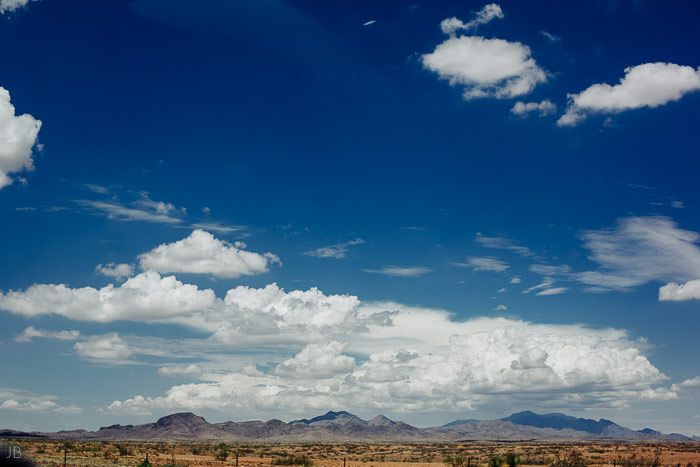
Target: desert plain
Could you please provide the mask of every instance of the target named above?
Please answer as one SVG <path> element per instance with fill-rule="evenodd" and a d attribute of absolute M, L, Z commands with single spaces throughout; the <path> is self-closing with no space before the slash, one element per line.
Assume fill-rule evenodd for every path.
<path fill-rule="evenodd" d="M 639 467 L 700 467 L 700 442 L 545 442 L 473 442 L 438 444 L 433 443 L 397 444 L 345 443 L 325 444 L 266 444 L 163 442 L 64 441 L 39 439 L 15 439 L 4 441 L 19 447 L 22 458 L 38 466 L 64 466 L 77 467 L 99 466 L 113 467 L 149 465 L 144 463 L 145 458 L 154 467 L 213 467 L 217 466 L 266 467 L 285 465 L 328 467 L 465 467 L 507 467 L 506 456 L 511 453 L 517 454 L 519 466 L 584 467 L 588 466 Z"/>

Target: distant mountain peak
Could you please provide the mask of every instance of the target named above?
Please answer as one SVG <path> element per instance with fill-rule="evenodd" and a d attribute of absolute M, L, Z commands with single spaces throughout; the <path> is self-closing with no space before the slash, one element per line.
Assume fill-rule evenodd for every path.
<path fill-rule="evenodd" d="M 623 427 L 603 418 L 598 421 L 573 417 L 557 413 L 540 415 L 530 411 L 516 413 L 504 419 L 479 421 L 459 420 L 442 427 L 417 428 L 402 422 L 395 422 L 383 415 L 378 415 L 368 422 L 346 411 L 330 411 L 317 417 L 286 423 L 279 420 L 208 423 L 205 419 L 190 412 L 178 413 L 162 417 L 155 422 L 138 425 L 115 425 L 104 427 L 97 431 L 74 430 L 51 433 L 25 433 L 8 429 L 0 431 L 0 437 L 39 437 L 57 439 L 114 440 L 165 440 L 241 441 L 260 440 L 273 442 L 346 441 L 451 441 L 466 439 L 493 440 L 556 439 L 573 439 L 686 440 L 692 439 L 679 434 L 664 434 L 648 428 L 636 431 Z"/>
<path fill-rule="evenodd" d="M 539 414 L 529 411 L 525 411 L 513 414 L 500 420 L 510 422 L 521 425 L 538 427 L 539 428 L 568 429 L 602 435 L 617 435 L 620 430 L 626 430 L 610 420 L 602 419 L 597 421 L 590 419 L 578 418 L 560 413 Z"/>
<path fill-rule="evenodd" d="M 475 423 L 480 421 L 481 420 L 473 419 L 460 419 L 444 424 L 443 427 L 449 427 L 467 424 L 468 423 Z"/>
<path fill-rule="evenodd" d="M 195 414 L 191 412 L 183 412 L 169 415 L 162 417 L 155 422 L 155 425 L 163 427 L 172 425 L 179 424 L 190 426 L 208 425 L 208 422 L 202 417 Z"/>
<path fill-rule="evenodd" d="M 366 423 L 370 426 L 393 426 L 397 425 L 397 422 L 391 420 L 382 414 L 380 414 L 375 417 Z"/>
<path fill-rule="evenodd" d="M 366 422 L 357 416 L 346 411 L 328 411 L 326 414 L 309 419 L 305 419 L 295 420 L 289 423 L 292 424 L 306 424 L 306 425 L 324 422 L 349 423 L 353 423 L 366 424 Z"/>

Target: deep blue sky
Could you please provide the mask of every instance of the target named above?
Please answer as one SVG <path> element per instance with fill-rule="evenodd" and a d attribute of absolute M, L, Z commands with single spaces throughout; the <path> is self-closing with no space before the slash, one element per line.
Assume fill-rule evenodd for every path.
<path fill-rule="evenodd" d="M 697 135 L 700 94 L 689 88 L 658 106 L 644 104 L 645 97 L 674 87 L 664 81 L 633 96 L 641 102 L 609 110 L 604 103 L 581 110 L 588 117 L 574 126 L 556 125 L 567 109 L 567 97 L 599 83 L 618 84 L 630 67 L 661 62 L 694 69 L 698 68 L 697 2 L 607 1 L 585 2 L 498 2 L 504 15 L 454 36 L 524 44 L 545 77 L 531 91 L 512 97 L 462 98 L 470 83 L 451 83 L 425 64 L 425 56 L 452 39 L 439 28 L 445 18 L 474 19 L 483 2 L 256 1 L 39 1 L 0 16 L 0 43 L 4 44 L 0 83 L 9 93 L 17 115 L 28 114 L 42 123 L 32 154 L 34 170 L 7 172 L 16 181 L 0 190 L 0 274 L 1 360 L 7 376 L 0 387 L 0 425 L 25 429 L 92 428 L 119 422 L 140 422 L 181 409 L 192 410 L 213 420 L 312 416 L 328 406 L 372 417 L 379 412 L 423 426 L 457 419 L 507 416 L 504 410 L 560 411 L 593 418 L 602 416 L 633 426 L 698 434 L 698 300 L 659 301 L 659 286 L 700 279 L 698 160 Z M 116 319 L 78 318 L 45 297 L 28 293 L 33 284 L 63 284 L 74 289 L 120 283 L 149 269 L 214 292 L 220 300 L 239 284 L 257 289 L 273 283 L 288 292 L 316 287 L 326 296 L 350 294 L 367 307 L 420 314 L 434 308 L 453 313 L 445 322 L 447 335 L 472 335 L 460 327 L 484 316 L 493 335 L 513 325 L 526 333 L 501 349 L 483 348 L 476 364 L 465 351 L 407 334 L 401 343 L 360 330 L 295 327 L 296 341 L 241 325 L 238 308 L 207 329 L 165 317 L 150 319 L 128 308 Z M 247 252 L 275 254 L 281 261 L 243 275 L 197 270 L 170 258 L 171 268 L 144 267 L 138 255 L 188 237 L 197 226 L 224 242 L 245 241 Z M 422 354 L 406 380 L 422 390 L 371 401 L 357 397 L 347 375 L 361 379 L 374 352 L 361 350 L 365 338 L 387 353 L 404 349 Z M 288 401 L 314 398 L 313 392 L 260 401 L 261 387 L 327 384 L 343 380 L 349 386 L 323 400 L 325 407 Z M 439 355 L 459 366 L 449 387 L 424 387 L 430 355 Z M 162 400 L 171 387 L 189 383 L 223 392 L 209 401 Z M 262 382 L 235 396 L 220 389 L 255 364 Z M 502 401 L 496 395 L 511 371 L 522 371 L 523 395 Z M 511 113 L 516 101 L 538 103 L 546 99 L 558 108 L 549 115 Z M 517 356 L 536 348 L 550 358 L 511 366 L 503 348 Z M 131 264 L 131 273 L 116 279 L 95 272 L 97 264 Z M 219 326 L 235 328 L 251 340 L 224 341 L 210 337 Z M 611 349 L 632 353 L 593 369 L 588 364 Z M 155 399 L 127 410 L 109 404 L 139 395 Z M 200 370 L 168 376 L 158 368 L 198 364 Z M 579 334 L 594 334 L 607 345 L 571 344 Z M 455 404 L 438 407 L 432 397 L 449 390 Z M 80 335 L 57 340 L 49 332 L 77 330 Z M 16 340 L 30 325 L 44 336 Z M 152 339 L 150 351 L 139 350 L 139 338 Z M 335 245 L 331 258 L 313 251 Z M 210 311 L 167 311 L 182 317 Z M 110 352 L 100 354 L 89 343 L 103 343 Z M 167 347 L 186 349 L 182 355 L 164 354 Z M 12 290 L 26 306 L 7 302 Z M 308 303 L 302 306 L 312 317 L 321 313 Z M 114 214 L 120 208 L 132 209 L 130 216 Z M 404 375 L 394 360 L 386 367 Z M 93 303 L 79 302 L 89 316 Z M 585 272 L 601 274 L 593 284 Z M 302 366 L 299 354 L 314 356 Z M 190 344 L 203 350 L 187 355 Z M 609 338 L 609 327 L 623 333 Z M 541 265 L 561 268 L 544 273 Z"/>

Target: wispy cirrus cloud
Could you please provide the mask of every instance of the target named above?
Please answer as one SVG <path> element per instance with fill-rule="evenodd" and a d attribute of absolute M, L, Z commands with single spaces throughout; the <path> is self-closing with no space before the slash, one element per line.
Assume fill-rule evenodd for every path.
<path fill-rule="evenodd" d="M 502 19 L 504 16 L 502 9 L 498 4 L 492 3 L 486 5 L 476 12 L 473 19 L 466 23 L 455 17 L 447 18 L 440 23 L 441 30 L 446 34 L 454 35 L 457 32 L 461 30 L 469 31 L 477 28 L 478 26 L 486 24 L 495 19 Z"/>
<path fill-rule="evenodd" d="M 584 231 L 580 235 L 584 248 L 590 251 L 588 259 L 597 264 L 598 268 L 585 271 L 575 271 L 569 265 L 537 263 L 531 265 L 528 270 L 544 277 L 541 282 L 524 290 L 524 294 L 539 290 L 536 295 L 551 295 L 567 292 L 568 287 L 553 287 L 557 281 L 581 283 L 587 286 L 583 291 L 594 293 L 613 291 L 628 291 L 635 287 L 652 282 L 670 282 L 659 289 L 659 301 L 678 301 L 700 298 L 700 258 L 700 233 L 682 229 L 670 218 L 663 216 L 621 217 L 613 227 Z"/>
<path fill-rule="evenodd" d="M 102 201 L 96 200 L 76 200 L 77 204 L 84 207 L 97 214 L 106 215 L 108 218 L 119 221 L 139 221 L 170 224 L 181 224 L 183 221 L 178 212 L 173 212 L 168 208 L 173 205 L 166 203 L 159 203 L 155 202 L 135 204 L 125 204 L 117 200 Z"/>
<path fill-rule="evenodd" d="M 56 331 L 37 329 L 32 326 L 28 326 L 21 334 L 14 338 L 14 341 L 19 342 L 30 342 L 35 338 L 39 338 L 63 340 L 77 340 L 80 336 L 80 332 L 77 330 L 66 330 Z"/>
<path fill-rule="evenodd" d="M 544 30 L 540 30 L 539 32 L 538 30 L 538 34 L 544 37 L 551 42 L 561 42 L 561 37 L 555 35 L 548 32 Z"/>
<path fill-rule="evenodd" d="M 144 222 L 159 223 L 181 228 L 201 229 L 222 234 L 238 233 L 239 236 L 245 236 L 246 226 L 240 225 L 227 224 L 214 220 L 208 219 L 209 207 L 203 210 L 206 220 L 188 215 L 188 210 L 183 206 L 178 206 L 170 202 L 153 200 L 148 192 L 140 191 L 126 190 L 120 187 L 107 187 L 95 184 L 82 184 L 82 186 L 94 194 L 112 196 L 102 199 L 78 199 L 73 201 L 85 211 L 95 215 L 102 215 L 113 220 L 123 222 Z"/>
<path fill-rule="evenodd" d="M 247 226 L 237 225 L 227 225 L 217 222 L 209 221 L 211 222 L 198 222 L 191 224 L 191 228 L 204 230 L 207 231 L 211 231 L 222 234 L 227 234 L 237 232 L 241 232 L 247 229 Z"/>
<path fill-rule="evenodd" d="M 321 247 L 317 249 L 304 252 L 303 255 L 321 258 L 328 258 L 341 259 L 346 257 L 349 247 L 362 244 L 366 242 L 361 238 L 356 238 L 356 239 L 349 241 Z"/>
<path fill-rule="evenodd" d="M 89 190 L 95 193 L 102 194 L 109 194 L 111 190 L 107 187 L 102 185 L 86 183 L 82 185 Z"/>
<path fill-rule="evenodd" d="M 464 262 L 458 262 L 452 263 L 456 266 L 468 268 L 476 272 L 481 271 L 498 272 L 502 272 L 510 268 L 510 265 L 504 261 L 493 257 L 470 257 Z"/>
<path fill-rule="evenodd" d="M 575 279 L 587 285 L 612 290 L 625 290 L 651 282 L 688 281 L 700 278 L 700 234 L 680 228 L 676 222 L 665 216 L 649 216 L 647 217 L 630 217 L 619 219 L 614 227 L 586 231 L 581 234 L 583 246 L 590 251 L 589 259 L 599 265 L 598 269 L 572 274 Z M 665 289 L 670 292 L 671 288 Z"/>
<path fill-rule="evenodd" d="M 431 272 L 431 269 L 424 267 L 417 266 L 407 267 L 388 266 L 378 269 L 363 269 L 364 272 L 383 275 L 398 277 L 418 277 L 422 276 Z"/>
<path fill-rule="evenodd" d="M 522 256 L 526 257 L 533 256 L 533 252 L 529 248 L 519 245 L 513 240 L 507 237 L 497 236 L 499 237 L 493 237 L 485 236 L 478 232 L 476 236 L 476 241 L 483 246 L 489 248 L 513 251 Z"/>
<path fill-rule="evenodd" d="M 566 265 L 553 265 L 537 263 L 530 266 L 529 269 L 532 272 L 545 276 L 566 276 L 570 274 L 572 270 L 570 266 Z"/>
<path fill-rule="evenodd" d="M 545 277 L 542 282 L 528 288 L 521 292 L 523 294 L 527 294 L 534 291 L 539 290 L 545 289 L 549 288 L 553 286 L 555 282 L 555 279 L 551 277 Z"/>
<path fill-rule="evenodd" d="M 557 295 L 560 294 L 564 293 L 569 289 L 566 287 L 551 287 L 540 291 L 536 293 L 536 295 L 541 296 Z"/>

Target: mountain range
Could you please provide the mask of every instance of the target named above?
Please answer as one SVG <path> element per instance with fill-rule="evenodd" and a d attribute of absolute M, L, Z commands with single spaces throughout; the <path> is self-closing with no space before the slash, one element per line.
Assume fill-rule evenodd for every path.
<path fill-rule="evenodd" d="M 668 440 L 681 441 L 700 440 L 675 433 L 665 434 L 649 428 L 635 431 L 605 419 L 595 420 L 578 418 L 559 413 L 539 414 L 528 411 L 516 413 L 498 420 L 456 420 L 439 427 L 417 428 L 408 424 L 391 420 L 383 415 L 379 415 L 368 421 L 345 411 L 331 412 L 309 419 L 294 420 L 288 423 L 279 420 L 209 423 L 204 418 L 189 412 L 165 416 L 152 423 L 137 425 L 115 425 L 103 427 L 96 431 L 76 430 L 52 432 L 22 432 L 8 429 L 0 430 L 0 437 L 29 437 L 53 439 L 114 440 L 170 440 L 256 442 L 408 442 L 412 441 L 431 442 L 470 441 L 591 440 L 600 439 L 641 440 Z"/>

